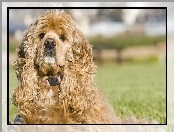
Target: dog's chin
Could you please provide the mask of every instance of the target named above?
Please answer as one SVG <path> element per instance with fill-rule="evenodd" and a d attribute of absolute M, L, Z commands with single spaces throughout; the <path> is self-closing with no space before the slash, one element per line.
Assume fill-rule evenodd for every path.
<path fill-rule="evenodd" d="M 53 77 L 59 76 L 63 74 L 64 72 L 64 66 L 60 66 L 55 56 L 43 56 L 45 57 L 40 57 L 36 59 L 35 64 L 37 65 L 35 65 L 36 67 L 34 68 L 38 69 L 39 73 L 38 71 L 38 75 L 44 77 L 44 76 Z"/>
<path fill-rule="evenodd" d="M 53 64 L 55 63 L 55 58 L 53 57 L 48 57 L 48 56 L 44 58 L 44 62 L 46 63 Z"/>

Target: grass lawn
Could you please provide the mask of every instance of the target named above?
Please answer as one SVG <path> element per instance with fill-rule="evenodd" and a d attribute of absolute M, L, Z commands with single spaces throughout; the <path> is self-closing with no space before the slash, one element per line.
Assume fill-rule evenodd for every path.
<path fill-rule="evenodd" d="M 166 123 L 166 70 L 165 66 L 159 66 L 158 63 L 131 63 L 133 64 L 122 65 L 106 64 L 102 66 L 98 66 L 98 72 L 96 78 L 97 85 L 103 92 L 105 96 L 107 96 L 109 100 L 114 107 L 117 114 L 118 115 L 123 118 L 126 118 L 130 116 L 134 116 L 141 119 L 143 118 L 151 120 L 157 120 L 158 122 L 163 124 Z"/>
<path fill-rule="evenodd" d="M 158 63 L 131 63 L 129 64 L 120 65 L 110 64 L 106 64 L 98 66 L 98 72 L 96 76 L 96 85 L 102 90 L 104 94 L 109 100 L 114 107 L 117 115 L 123 118 L 126 118 L 130 116 L 134 116 L 141 119 L 157 120 L 160 123 L 166 123 L 166 70 L 165 66 L 159 66 Z M 15 73 L 10 65 L 10 77 L 9 81 L 10 91 L 10 98 L 13 91 L 17 87 L 17 83 Z M 17 110 L 11 102 L 9 107 L 10 111 L 10 120 L 12 120 Z"/>
<path fill-rule="evenodd" d="M 9 96 L 10 100 L 9 101 L 9 110 L 10 114 L 9 112 L 10 116 L 10 121 L 13 120 L 16 115 L 17 111 L 17 107 L 15 107 L 12 103 L 11 97 L 13 92 L 13 90 L 17 88 L 17 80 L 15 72 L 13 68 L 12 67 L 11 65 L 9 68 L 10 69 L 9 74 L 9 93 L 10 91 Z"/>

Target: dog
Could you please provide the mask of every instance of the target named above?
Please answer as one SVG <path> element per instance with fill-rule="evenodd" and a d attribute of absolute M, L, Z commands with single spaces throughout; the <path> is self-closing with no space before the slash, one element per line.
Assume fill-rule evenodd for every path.
<path fill-rule="evenodd" d="M 76 26 L 70 15 L 68 15 L 64 10 L 51 9 L 42 14 L 35 23 L 31 24 L 25 32 L 23 39 L 20 45 L 17 49 L 17 58 L 13 63 L 13 64 L 19 84 L 13 94 L 13 102 L 18 108 L 18 114 L 14 122 L 17 124 L 116 124 L 120 123 L 120 118 L 117 117 L 113 108 L 97 87 L 94 80 L 96 74 L 97 68 L 93 61 L 92 47 L 83 34 Z"/>

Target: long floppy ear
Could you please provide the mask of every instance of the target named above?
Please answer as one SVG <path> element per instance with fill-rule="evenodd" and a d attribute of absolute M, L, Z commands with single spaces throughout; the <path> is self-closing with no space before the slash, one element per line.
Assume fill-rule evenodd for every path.
<path fill-rule="evenodd" d="M 17 55 L 17 59 L 12 64 L 16 72 L 16 73 L 18 80 L 20 80 L 22 71 L 23 71 L 23 68 L 26 63 L 29 62 L 33 61 L 34 57 L 35 57 L 34 54 L 36 50 L 35 46 L 34 45 L 33 38 L 34 40 L 33 36 L 35 28 L 37 23 L 30 25 L 27 30 L 25 30 L 23 39 L 21 43 L 17 49 L 16 48 Z"/>
<path fill-rule="evenodd" d="M 81 55 L 80 52 L 81 54 L 81 45 L 80 44 L 82 43 L 82 39 L 79 34 L 77 30 L 77 28 L 74 32 L 73 30 L 72 36 L 73 40 L 71 48 L 68 49 L 66 56 L 68 61 L 73 62 L 76 60 L 78 60 Z"/>
<path fill-rule="evenodd" d="M 78 30 L 74 31 L 73 36 L 73 40 L 74 38 L 73 42 L 72 49 L 75 55 L 81 57 L 87 57 L 86 59 L 89 58 L 87 59 L 92 59 L 92 47 L 88 42 L 84 35 L 77 29 Z M 85 58 L 83 58 L 84 61 Z"/>
<path fill-rule="evenodd" d="M 37 76 L 37 71 L 35 68 L 34 61 L 36 53 L 36 48 L 37 44 L 34 43 L 34 33 L 36 25 L 35 24 L 31 24 L 28 29 L 24 32 L 24 36 L 20 46 L 17 49 L 17 59 L 13 62 L 13 66 L 15 70 L 16 74 L 17 77 L 19 81 L 18 88 L 16 89 L 15 90 L 13 94 L 13 102 L 15 105 L 22 104 L 28 101 L 29 100 L 33 99 L 36 95 L 37 94 L 36 89 L 38 87 L 36 82 L 38 81 Z"/>
<path fill-rule="evenodd" d="M 92 74 L 96 74 L 96 67 L 93 61 L 92 48 L 92 47 L 88 42 L 84 35 L 77 29 L 73 32 L 73 42 L 71 50 L 70 49 L 67 53 L 67 56 L 68 54 L 70 59 L 71 58 L 72 65 L 74 65 L 74 68 L 79 69 L 79 71 L 83 72 L 87 72 Z M 68 56 L 66 57 L 68 58 Z"/>

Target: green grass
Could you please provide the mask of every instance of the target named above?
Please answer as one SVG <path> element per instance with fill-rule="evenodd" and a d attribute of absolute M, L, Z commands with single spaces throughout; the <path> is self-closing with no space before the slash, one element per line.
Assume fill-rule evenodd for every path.
<path fill-rule="evenodd" d="M 10 120 L 13 120 L 17 112 L 17 108 L 12 104 L 11 96 L 12 97 L 13 90 L 17 88 L 17 81 L 15 72 L 13 68 L 12 67 L 11 65 L 9 68 L 10 72 L 9 73 L 9 93 L 10 91 L 9 96 L 9 106 L 10 116 Z"/>
<path fill-rule="evenodd" d="M 156 63 L 132 63 L 120 65 L 110 64 L 105 64 L 98 66 L 98 70 L 95 81 L 97 85 L 108 99 L 114 107 L 116 112 L 118 116 L 122 117 L 123 119 L 130 116 L 134 116 L 141 119 L 157 120 L 158 122 L 163 124 L 166 123 L 166 114 L 165 116 L 166 110 L 166 75 L 165 66 L 160 66 Z M 17 87 L 17 83 L 15 73 L 10 65 L 10 96 L 13 90 Z M 10 120 L 15 116 L 17 110 L 15 106 L 10 103 Z"/>
<path fill-rule="evenodd" d="M 15 52 L 17 48 L 18 47 L 20 42 L 17 41 L 14 37 L 10 36 L 9 41 L 9 52 Z"/>
<path fill-rule="evenodd" d="M 157 120 L 160 123 L 166 123 L 166 114 L 165 116 L 166 110 L 166 76 L 165 67 L 163 66 L 159 66 L 158 64 L 154 63 L 131 63 L 133 64 L 125 65 L 116 65 L 110 64 L 108 65 L 98 66 L 98 72 L 96 78 L 97 85 L 103 92 L 108 98 L 111 103 L 114 107 L 117 114 L 118 115 L 124 119 L 130 116 L 134 116 L 141 119 Z"/>

